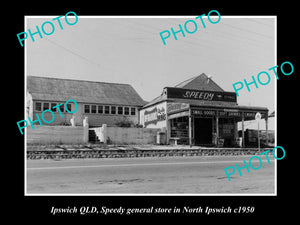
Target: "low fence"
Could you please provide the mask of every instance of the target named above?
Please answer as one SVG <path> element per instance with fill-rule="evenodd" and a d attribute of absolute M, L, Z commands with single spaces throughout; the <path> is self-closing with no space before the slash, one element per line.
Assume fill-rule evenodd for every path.
<path fill-rule="evenodd" d="M 27 144 L 74 144 L 87 143 L 88 139 L 88 129 L 87 127 L 83 127 L 61 126 L 38 126 L 34 125 L 34 130 L 30 127 L 31 128 L 26 128 L 27 130 Z"/>
<path fill-rule="evenodd" d="M 245 136 L 245 142 L 246 146 L 253 146 L 257 147 L 258 145 L 258 131 L 256 130 L 250 129 L 246 129 Z M 268 139 L 268 144 L 274 145 L 275 147 L 275 132 L 271 130 L 268 131 L 268 132 L 265 130 L 261 130 L 259 131 L 260 141 L 261 145 L 266 145 Z"/>
<path fill-rule="evenodd" d="M 58 160 L 61 159 L 84 158 L 120 158 L 143 157 L 168 157 L 172 156 L 176 157 L 191 156 L 223 156 L 246 155 L 257 155 L 269 149 L 264 148 L 259 150 L 256 148 L 224 148 L 184 149 L 166 149 L 144 150 L 139 149 L 133 150 L 124 150 L 120 149 L 114 150 L 98 149 L 76 149 L 64 150 L 60 149 L 46 150 L 27 150 L 27 159 L 54 159 Z M 271 154 L 272 150 L 267 153 Z"/>
<path fill-rule="evenodd" d="M 138 128 L 110 127 L 103 125 L 102 127 L 94 128 L 88 128 L 88 126 L 39 126 L 35 125 L 34 130 L 31 128 L 27 128 L 27 144 L 38 144 L 42 145 L 53 144 L 78 144 L 90 142 L 95 143 L 99 142 L 111 144 L 137 144 L 141 145 L 148 144 L 156 144 L 157 132 L 160 129 Z"/>
<path fill-rule="evenodd" d="M 142 128 L 138 128 L 114 127 L 108 127 L 105 125 L 101 126 L 103 127 L 93 128 L 88 129 L 96 134 L 94 136 L 90 134 L 90 142 L 99 142 L 111 144 L 136 144 L 140 145 L 149 144 L 154 144 L 156 143 L 157 133 L 159 129 Z M 91 138 L 92 136 L 94 139 L 93 141 Z"/>

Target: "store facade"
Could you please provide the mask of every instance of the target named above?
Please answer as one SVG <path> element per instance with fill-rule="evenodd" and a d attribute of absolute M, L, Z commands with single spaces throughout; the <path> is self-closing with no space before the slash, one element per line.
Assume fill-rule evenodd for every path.
<path fill-rule="evenodd" d="M 167 136 L 167 144 L 175 143 L 191 145 L 208 146 L 233 147 L 238 145 L 239 136 L 238 135 L 237 123 L 242 122 L 242 140 L 244 140 L 244 121 L 253 120 L 257 112 L 261 113 L 262 119 L 266 119 L 266 130 L 268 130 L 267 124 L 268 114 L 268 109 L 264 107 L 242 106 L 238 106 L 235 92 L 226 92 L 222 90 L 215 91 L 214 86 L 205 86 L 211 81 L 205 74 L 201 74 L 201 80 L 209 80 L 206 82 L 202 82 L 198 89 L 185 88 L 191 85 L 186 84 L 182 87 L 165 87 L 161 95 L 143 107 L 140 111 L 140 124 L 145 127 L 162 129 Z"/>

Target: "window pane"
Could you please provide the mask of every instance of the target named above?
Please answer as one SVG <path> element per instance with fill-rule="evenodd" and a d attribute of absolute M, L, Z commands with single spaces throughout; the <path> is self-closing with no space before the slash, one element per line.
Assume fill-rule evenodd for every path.
<path fill-rule="evenodd" d="M 61 112 L 65 112 L 64 103 L 59 106 Z"/>
<path fill-rule="evenodd" d="M 43 110 L 45 110 L 49 109 L 49 103 L 43 103 Z"/>
<path fill-rule="evenodd" d="M 110 112 L 109 113 L 110 109 L 109 111 L 109 106 L 105 106 L 105 114 L 109 114 Z"/>
<path fill-rule="evenodd" d="M 123 114 L 123 107 L 118 107 L 118 114 L 121 115 Z"/>
<path fill-rule="evenodd" d="M 125 107 L 124 110 L 125 108 L 124 112 L 125 110 L 125 115 L 129 115 L 129 107 Z"/>
<path fill-rule="evenodd" d="M 103 107 L 104 106 L 100 105 L 98 107 L 98 113 L 103 114 Z"/>
<path fill-rule="evenodd" d="M 90 105 L 84 105 L 84 113 L 90 113 Z"/>
<path fill-rule="evenodd" d="M 71 108 L 71 104 L 67 104 L 67 107 L 68 111 L 72 111 Z"/>
<path fill-rule="evenodd" d="M 116 114 L 116 106 L 111 106 L 111 114 Z"/>
<path fill-rule="evenodd" d="M 35 110 L 37 111 L 41 111 L 42 110 L 42 106 L 41 102 L 36 102 L 35 105 Z"/>
<path fill-rule="evenodd" d="M 91 108 L 91 113 L 96 113 L 96 105 L 92 105 Z"/>
<path fill-rule="evenodd" d="M 136 112 L 134 107 L 132 107 L 131 110 L 131 115 L 136 115 Z"/>
<path fill-rule="evenodd" d="M 54 112 L 58 111 L 57 110 L 57 108 L 52 108 L 54 107 L 58 104 L 54 103 L 51 103 L 51 110 Z"/>

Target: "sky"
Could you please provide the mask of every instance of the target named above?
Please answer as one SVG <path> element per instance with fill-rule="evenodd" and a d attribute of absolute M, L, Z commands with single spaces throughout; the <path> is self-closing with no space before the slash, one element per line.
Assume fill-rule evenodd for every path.
<path fill-rule="evenodd" d="M 25 71 L 27 75 L 106 82 L 131 84 L 145 101 L 150 101 L 161 94 L 163 88 L 167 86 L 172 87 L 183 81 L 204 73 L 209 76 L 222 88 L 226 91 L 234 92 L 232 84 L 244 80 L 251 82 L 251 76 L 257 77 L 258 72 L 266 71 L 277 64 L 276 59 L 276 25 L 275 17 L 261 17 L 222 16 L 219 23 L 213 24 L 208 21 L 207 17 L 202 17 L 207 28 L 203 28 L 200 19 L 195 19 L 196 15 L 191 16 L 139 17 L 92 17 L 79 15 L 77 23 L 71 26 L 66 23 L 63 16 L 61 20 L 63 31 L 55 21 L 55 31 L 50 36 L 43 35 L 42 40 L 37 33 L 34 43 L 29 37 L 25 42 Z M 274 74 L 270 72 L 271 82 L 267 85 L 263 86 L 259 84 L 259 89 L 250 84 L 251 92 L 246 91 L 246 87 L 240 91 L 237 100 L 239 105 L 248 106 L 257 106 L 268 107 L 270 114 L 275 108 L 275 87 L 276 80 Z M 185 38 L 181 33 L 177 34 L 178 41 L 171 35 L 164 45 L 160 36 L 160 32 L 167 30 L 171 31 L 171 27 L 179 31 L 179 24 L 183 25 L 188 20 L 194 20 L 197 24 L 197 31 L 191 34 L 185 32 Z M 25 32 L 30 28 L 34 33 L 37 26 L 41 27 L 43 23 L 59 15 L 52 16 L 31 16 L 25 18 Z M 193 30 L 193 26 L 190 22 L 187 29 Z M 48 24 L 44 29 L 49 32 L 51 28 Z M 266 82 L 266 77 L 262 77 L 262 81 Z M 211 17 L 214 22 L 218 17 Z M 68 17 L 70 21 L 75 18 Z"/>

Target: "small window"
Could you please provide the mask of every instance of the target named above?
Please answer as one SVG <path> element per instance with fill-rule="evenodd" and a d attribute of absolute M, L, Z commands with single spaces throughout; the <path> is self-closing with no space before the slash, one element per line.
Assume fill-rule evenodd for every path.
<path fill-rule="evenodd" d="M 96 105 L 92 105 L 91 108 L 91 113 L 96 113 Z"/>
<path fill-rule="evenodd" d="M 57 110 L 57 108 L 52 108 L 54 107 L 58 104 L 54 103 L 51 103 L 51 110 L 54 112 L 58 111 Z"/>
<path fill-rule="evenodd" d="M 49 109 L 49 103 L 43 103 L 43 110 L 45 110 Z"/>
<path fill-rule="evenodd" d="M 35 105 L 35 110 L 37 111 L 41 111 L 42 109 L 42 103 L 40 102 L 36 102 Z"/>
<path fill-rule="evenodd" d="M 71 104 L 67 104 L 67 110 L 70 112 L 73 110 L 71 109 L 71 107 L 72 109 Z"/>
<path fill-rule="evenodd" d="M 84 105 L 84 113 L 90 113 L 90 105 Z"/>
<path fill-rule="evenodd" d="M 109 110 L 110 107 L 109 106 L 105 106 L 105 112 L 104 110 L 105 114 L 109 114 L 110 112 L 110 108 Z"/>
<path fill-rule="evenodd" d="M 98 112 L 99 114 L 103 114 L 103 106 L 102 105 L 98 105 Z"/>
<path fill-rule="evenodd" d="M 131 107 L 131 115 L 136 115 L 136 109 L 133 107 Z"/>
<path fill-rule="evenodd" d="M 124 109 L 124 113 L 125 115 L 129 115 L 129 107 L 125 107 Z"/>
<path fill-rule="evenodd" d="M 116 114 L 116 106 L 111 106 L 111 114 Z"/>
<path fill-rule="evenodd" d="M 61 112 L 65 112 L 65 110 L 64 103 L 62 103 L 59 107 L 59 108 Z"/>
<path fill-rule="evenodd" d="M 118 110 L 118 114 L 121 115 L 123 114 L 123 107 L 120 107 L 119 105 Z"/>

